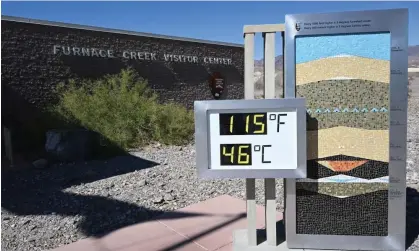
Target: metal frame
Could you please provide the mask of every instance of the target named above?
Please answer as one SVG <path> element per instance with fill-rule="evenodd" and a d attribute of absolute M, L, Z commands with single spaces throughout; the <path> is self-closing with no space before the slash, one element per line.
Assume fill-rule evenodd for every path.
<path fill-rule="evenodd" d="M 389 131 L 390 137 L 389 152 L 390 150 L 389 169 L 390 182 L 389 187 L 388 236 L 383 237 L 369 236 L 312 235 L 306 235 L 296 234 L 296 179 L 287 179 L 286 186 L 286 232 L 288 248 L 297 248 L 363 250 L 405 250 L 406 192 L 406 142 L 407 120 L 407 104 L 408 62 L 407 57 L 408 35 L 408 9 L 394 9 L 392 10 L 365 11 L 319 14 L 286 15 L 285 62 L 285 97 L 290 98 L 295 97 L 296 84 L 295 75 L 295 37 L 313 35 L 353 34 L 387 32 L 391 33 L 391 49 L 390 69 L 400 71 L 390 76 L 390 127 Z M 304 30 L 296 31 L 295 24 L 297 22 L 330 21 L 361 19 L 371 19 L 371 27 L 344 29 Z"/>
<path fill-rule="evenodd" d="M 244 25 L 243 30 L 245 45 L 245 99 L 255 99 L 254 84 L 254 41 L 255 33 L 262 33 L 264 40 L 264 98 L 275 98 L 275 74 L 271 73 L 275 71 L 275 32 L 281 32 L 282 40 L 284 43 L 284 24 L 269 24 L 267 25 Z M 265 201 L 265 220 L 267 244 L 273 246 L 277 246 L 276 211 L 276 187 L 274 178 L 264 179 Z M 256 200 L 255 202 L 256 192 L 255 179 L 246 178 L 246 198 L 247 224 L 247 244 L 251 247 L 257 246 L 256 215 Z M 284 47 L 281 49 L 284 51 Z"/>
<path fill-rule="evenodd" d="M 202 179 L 223 178 L 278 178 L 285 177 L 302 178 L 306 177 L 306 123 L 305 119 L 306 113 L 305 102 L 305 98 L 291 99 L 271 99 L 249 100 L 225 100 L 195 101 L 194 105 L 195 109 L 195 132 L 196 156 L 198 175 Z M 279 108 L 284 111 L 296 111 L 297 115 L 297 169 L 250 169 L 246 168 L 229 170 L 217 170 L 209 169 L 210 164 L 209 147 L 210 142 L 208 133 L 209 127 L 207 116 L 212 112 L 227 113 L 235 112 L 238 110 L 246 109 L 246 112 L 276 111 Z"/>

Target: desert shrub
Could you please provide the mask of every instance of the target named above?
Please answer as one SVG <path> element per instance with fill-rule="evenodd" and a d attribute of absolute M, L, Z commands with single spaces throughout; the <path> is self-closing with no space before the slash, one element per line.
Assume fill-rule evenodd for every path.
<path fill-rule="evenodd" d="M 53 107 L 51 111 L 64 119 L 67 123 L 76 124 L 97 132 L 112 142 L 123 148 L 130 148 L 142 146 L 152 142 L 158 141 L 165 144 L 181 144 L 188 143 L 193 136 L 194 131 L 193 116 L 192 112 L 177 104 L 161 104 L 157 101 L 157 97 L 147 86 L 147 81 L 141 78 L 131 68 L 114 75 L 108 75 L 95 81 L 85 80 L 78 82 L 71 80 L 66 85 L 61 84 L 57 90 L 60 98 L 58 104 Z"/>

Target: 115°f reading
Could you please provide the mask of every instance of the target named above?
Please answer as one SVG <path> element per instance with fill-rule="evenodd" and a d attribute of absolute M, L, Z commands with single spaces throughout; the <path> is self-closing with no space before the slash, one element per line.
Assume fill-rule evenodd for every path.
<path fill-rule="evenodd" d="M 219 114 L 219 121 L 220 135 L 266 135 L 268 130 L 267 117 L 267 113 L 226 113 L 222 114 Z M 280 121 L 280 116 L 285 116 L 288 114 L 270 114 L 269 120 L 277 120 L 277 133 L 279 130 L 279 125 L 285 123 Z"/>
<path fill-rule="evenodd" d="M 230 143 L 225 142 L 219 145 L 220 166 L 252 166 L 254 154 L 258 153 L 261 159 L 256 162 L 261 164 L 268 164 L 272 161 L 268 159 L 275 156 L 265 156 L 271 154 L 272 144 L 273 143 L 270 135 L 279 133 L 280 125 L 284 125 L 286 123 L 280 118 L 288 115 L 285 113 L 227 113 L 223 114 L 219 114 L 219 120 L 220 136 L 225 137 L 231 137 L 240 136 Z M 266 143 L 252 143 L 249 138 L 245 139 L 242 137 L 256 137 L 259 135 L 262 137 L 268 137 Z M 270 132 L 268 132 L 268 124 Z"/>

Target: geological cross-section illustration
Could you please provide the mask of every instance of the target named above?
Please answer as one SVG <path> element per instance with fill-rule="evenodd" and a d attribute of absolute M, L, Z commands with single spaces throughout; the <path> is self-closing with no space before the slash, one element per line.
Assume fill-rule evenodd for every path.
<path fill-rule="evenodd" d="M 296 185 L 297 234 L 380 236 L 387 236 L 388 229 L 389 135 L 390 33 L 376 34 L 300 37 L 296 38 L 296 87 L 297 97 L 305 97 L 307 101 L 308 175 L 307 179 L 298 179 Z"/>

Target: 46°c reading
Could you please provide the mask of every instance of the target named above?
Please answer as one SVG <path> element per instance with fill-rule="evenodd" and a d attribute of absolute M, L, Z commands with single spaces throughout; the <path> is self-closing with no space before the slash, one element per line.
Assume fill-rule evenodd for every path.
<path fill-rule="evenodd" d="M 223 166 L 252 165 L 252 152 L 261 152 L 261 158 L 260 162 L 265 164 L 271 163 L 269 156 L 265 156 L 265 151 L 273 145 L 257 145 L 247 144 L 220 144 L 220 155 L 221 157 L 220 162 L 221 166 Z"/>

